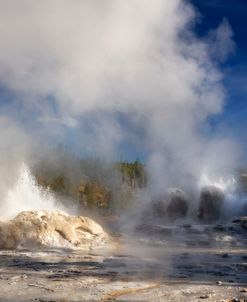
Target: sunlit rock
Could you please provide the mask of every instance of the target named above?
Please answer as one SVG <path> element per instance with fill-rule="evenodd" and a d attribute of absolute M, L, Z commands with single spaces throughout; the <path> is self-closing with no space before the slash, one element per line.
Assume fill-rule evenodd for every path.
<path fill-rule="evenodd" d="M 200 196 L 199 205 L 198 216 L 200 220 L 206 221 L 211 222 L 209 221 L 214 221 L 220 218 L 220 216 L 224 201 L 224 195 L 223 191 L 219 188 L 214 186 L 207 186 L 202 188 Z"/>
<path fill-rule="evenodd" d="M 29 248 L 49 247 L 50 248 L 89 248 L 104 245 L 110 242 L 109 236 L 98 223 L 87 217 L 79 216 L 72 216 L 60 211 L 25 211 L 27 212 L 22 212 L 13 219 L 7 222 L 0 222 L 0 249 L 15 249 L 20 247 Z"/>

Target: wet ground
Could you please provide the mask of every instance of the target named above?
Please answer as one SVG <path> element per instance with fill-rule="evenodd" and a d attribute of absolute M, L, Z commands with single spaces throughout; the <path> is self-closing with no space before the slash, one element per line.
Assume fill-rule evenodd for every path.
<path fill-rule="evenodd" d="M 34 251 L 21 250 L 17 251 L 0 251 L 0 301 L 157 301 L 247 301 L 247 230 L 239 224 L 231 224 L 226 226 L 185 225 L 179 226 L 147 226 L 139 229 L 135 236 L 123 236 L 120 243 L 113 249 L 105 250 L 101 249 L 89 252 L 83 251 L 60 250 Z"/>

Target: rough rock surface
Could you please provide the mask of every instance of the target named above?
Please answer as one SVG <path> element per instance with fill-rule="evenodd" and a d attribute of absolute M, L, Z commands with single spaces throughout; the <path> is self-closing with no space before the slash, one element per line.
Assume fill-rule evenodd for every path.
<path fill-rule="evenodd" d="M 78 216 L 72 216 L 60 211 L 25 211 L 27 212 L 22 212 L 12 220 L 5 222 L 0 222 L 0 249 L 15 249 L 20 247 L 25 248 L 40 247 L 79 248 L 89 248 L 104 245 L 109 242 L 109 237 L 100 225 L 88 217 Z"/>
<path fill-rule="evenodd" d="M 168 195 L 167 199 L 168 203 L 167 212 L 169 218 L 174 219 L 185 217 L 188 211 L 188 208 L 189 200 L 185 192 L 180 189 L 175 188 L 168 190 Z"/>
<path fill-rule="evenodd" d="M 247 216 L 243 216 L 245 217 L 240 217 L 240 218 L 233 221 L 235 223 L 237 223 L 241 225 L 241 227 L 245 228 L 247 231 Z"/>
<path fill-rule="evenodd" d="M 203 220 L 204 221 L 214 221 L 218 219 L 219 219 L 224 201 L 224 194 L 220 188 L 213 186 L 207 186 L 203 188 L 202 188 L 200 196 L 199 207 L 198 215 L 199 219 Z"/>
<path fill-rule="evenodd" d="M 173 220 L 187 216 L 186 215 L 188 210 L 189 198 L 188 198 L 186 193 L 180 189 L 176 188 L 171 188 L 165 194 L 154 199 L 151 205 L 151 209 L 149 210 L 154 218 L 164 219 L 165 218 L 171 219 Z"/>

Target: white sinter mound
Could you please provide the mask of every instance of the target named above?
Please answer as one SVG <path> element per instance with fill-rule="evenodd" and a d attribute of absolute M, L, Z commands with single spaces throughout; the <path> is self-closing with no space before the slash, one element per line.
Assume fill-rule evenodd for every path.
<path fill-rule="evenodd" d="M 19 213 L 14 219 L 5 222 L 0 222 L 0 249 L 14 249 L 22 247 L 26 248 L 37 247 L 46 247 L 53 248 L 57 247 L 62 248 L 88 248 L 101 246 L 109 243 L 109 237 L 102 227 L 90 218 L 81 216 L 72 216 L 60 211 L 27 211 Z"/>

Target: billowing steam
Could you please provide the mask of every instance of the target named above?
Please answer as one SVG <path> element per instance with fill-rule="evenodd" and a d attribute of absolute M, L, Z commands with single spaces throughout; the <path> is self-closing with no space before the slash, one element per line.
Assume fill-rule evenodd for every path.
<path fill-rule="evenodd" d="M 19 139 L 23 135 L 28 138 L 28 151 L 34 144 L 49 145 L 54 141 L 58 143 L 71 144 L 71 149 L 79 147 L 83 153 L 112 157 L 122 153 L 121 148 L 123 143 L 132 143 L 139 152 L 146 155 L 152 191 L 160 191 L 169 186 L 179 186 L 184 189 L 197 185 L 202 174 L 216 178 L 234 168 L 238 159 L 238 147 L 227 138 L 215 134 L 213 140 L 208 119 L 213 115 L 221 114 L 224 106 L 225 92 L 222 83 L 223 75 L 218 66 L 218 61 L 224 60 L 234 47 L 230 25 L 224 20 L 217 30 L 211 33 L 204 39 L 199 39 L 193 32 L 193 26 L 198 16 L 188 1 L 176 0 L 56 0 L 52 1 L 12 0 L 6 1 L 0 0 L 0 82 L 2 89 L 2 119 L 14 120 L 19 130 L 14 133 L 9 132 L 0 139 L 8 155 L 8 139 L 14 137 L 11 143 L 18 151 L 26 140 Z M 28 153 L 24 152 L 25 159 L 29 161 Z"/>
<path fill-rule="evenodd" d="M 43 189 L 38 186 L 35 180 L 28 167 L 24 163 L 20 166 L 19 175 L 13 187 L 8 190 L 5 198 L 1 204 L 3 208 L 1 210 L 1 218 L 13 218 L 20 211 L 37 210 L 41 210 L 45 209 L 50 211 L 59 209 L 67 211 L 70 210 L 64 207 L 57 201 L 55 196 L 47 189 Z"/>

